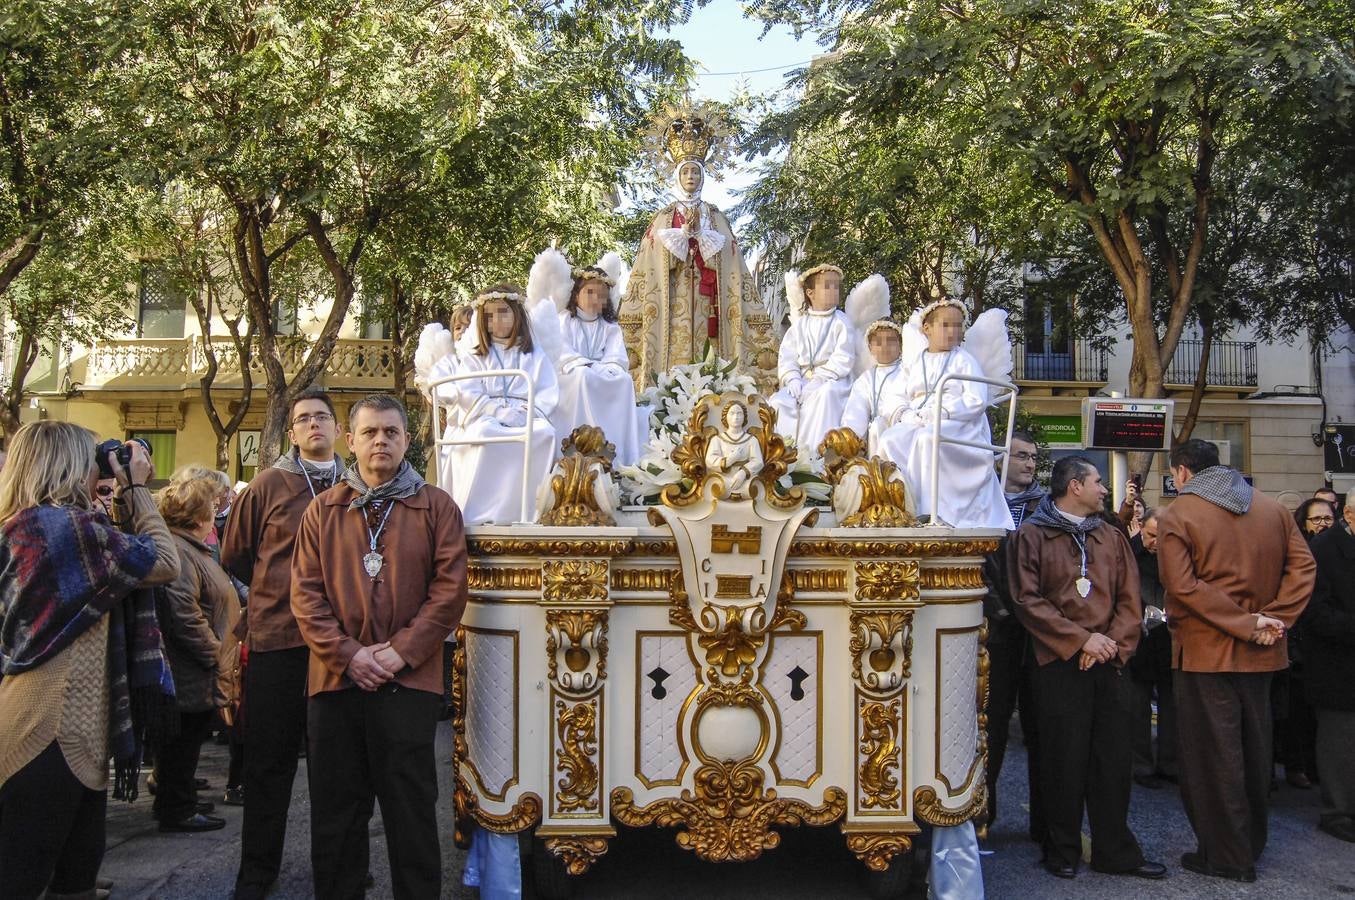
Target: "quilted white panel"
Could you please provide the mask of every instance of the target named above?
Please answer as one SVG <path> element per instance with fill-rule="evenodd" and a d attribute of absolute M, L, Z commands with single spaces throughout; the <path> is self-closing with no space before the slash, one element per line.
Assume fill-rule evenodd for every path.
<path fill-rule="evenodd" d="M 774 759 L 781 780 L 806 782 L 821 770 L 818 741 L 821 674 L 818 648 L 822 636 L 818 634 L 778 635 L 773 636 L 768 665 L 764 669 L 762 684 L 777 708 L 781 725 L 781 743 Z"/>
<path fill-rule="evenodd" d="M 637 657 L 638 665 L 636 689 L 638 697 L 638 749 L 637 774 L 650 782 L 678 780 L 681 768 L 680 742 L 677 730 L 678 718 L 684 701 L 696 685 L 696 675 L 687 648 L 686 634 L 676 633 L 672 635 L 643 635 L 638 637 Z M 657 682 L 651 674 L 660 675 Z"/>
<path fill-rule="evenodd" d="M 949 785 L 953 795 L 963 785 L 971 769 L 977 747 L 977 706 L 975 683 L 977 667 L 978 639 L 976 630 L 959 633 L 942 633 L 938 635 L 941 677 L 937 698 L 940 727 L 940 755 L 937 761 L 938 770 Z"/>
<path fill-rule="evenodd" d="M 516 747 L 517 699 L 516 695 L 517 649 L 515 635 L 489 634 L 468 630 L 466 634 L 466 674 L 468 697 L 465 719 L 466 738 L 470 760 L 479 774 L 486 793 L 501 798 L 517 772 Z"/>

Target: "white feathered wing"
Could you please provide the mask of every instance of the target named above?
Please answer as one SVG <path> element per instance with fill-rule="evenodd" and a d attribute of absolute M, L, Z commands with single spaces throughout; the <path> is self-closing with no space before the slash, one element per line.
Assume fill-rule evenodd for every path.
<path fill-rule="evenodd" d="M 438 321 L 425 326 L 421 333 L 414 357 L 415 381 L 420 390 L 426 393 L 430 382 L 432 369 L 444 358 L 455 351 L 451 332 Z"/>
<path fill-rule="evenodd" d="M 805 298 L 803 288 L 800 282 L 799 272 L 795 270 L 788 270 L 785 274 L 784 278 L 786 289 L 786 303 L 790 324 L 794 325 L 799 319 L 803 313 L 805 302 Z"/>
<path fill-rule="evenodd" d="M 537 302 L 543 299 L 550 299 L 556 308 L 557 313 L 565 309 L 572 291 L 574 280 L 570 263 L 560 251 L 552 247 L 548 248 L 537 255 L 529 273 L 527 288 L 527 305 L 529 309 L 534 308 Z"/>
<path fill-rule="evenodd" d="M 866 370 L 872 362 L 865 339 L 866 328 L 874 321 L 890 315 L 890 290 L 886 279 L 877 272 L 854 286 L 847 296 L 845 310 L 857 338 L 857 351 L 853 374 L 855 376 Z"/>
<path fill-rule="evenodd" d="M 609 252 L 598 261 L 597 266 L 607 273 L 613 282 L 610 293 L 614 309 L 619 307 L 620 301 L 625 292 L 631 270 L 617 252 Z"/>
<path fill-rule="evenodd" d="M 1011 342 L 1006 323 L 1008 312 L 998 309 L 991 309 L 980 314 L 966 332 L 962 347 L 977 360 L 984 375 L 989 378 L 1011 381 L 1014 365 Z"/>

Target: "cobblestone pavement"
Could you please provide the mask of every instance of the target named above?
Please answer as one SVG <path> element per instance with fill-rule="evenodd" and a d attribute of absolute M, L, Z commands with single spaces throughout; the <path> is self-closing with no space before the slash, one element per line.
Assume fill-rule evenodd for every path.
<path fill-rule="evenodd" d="M 1038 866 L 1038 849 L 1025 839 L 1025 763 L 1019 741 L 1012 741 L 1001 790 L 1005 805 L 985 847 L 984 872 L 988 897 L 1096 898 L 1194 898 L 1347 897 L 1355 893 L 1355 847 L 1316 831 L 1317 792 L 1282 787 L 1273 797 L 1270 840 L 1255 885 L 1224 883 L 1183 872 L 1178 863 L 1181 852 L 1192 848 L 1191 834 L 1176 791 L 1135 788 L 1130 821 L 1148 857 L 1168 864 L 1171 877 L 1158 883 L 1100 875 L 1084 870 L 1074 882 L 1047 876 Z M 787 829 L 781 845 L 750 864 L 715 865 L 701 862 L 675 845 L 671 830 L 623 830 L 593 871 L 578 883 L 575 896 L 581 900 L 679 900 L 698 896 L 714 900 L 775 897 L 781 900 L 823 900 L 867 897 L 860 866 L 847 851 L 836 827 L 821 829 Z M 113 898 L 228 899 L 238 860 L 241 810 L 218 805 L 228 824 L 223 831 L 198 835 L 160 834 L 151 819 L 149 796 L 129 805 L 109 802 L 108 850 L 102 874 L 116 880 Z M 283 869 L 272 898 L 310 898 L 308 804 L 304 759 L 298 773 Z M 451 796 L 448 767 L 443 767 L 440 800 L 444 854 L 444 899 L 469 900 L 479 893 L 459 885 L 464 856 L 451 843 Z M 391 896 L 380 814 L 372 822 L 373 899 Z M 227 760 L 225 748 L 208 743 L 199 772 L 212 783 L 211 799 L 220 800 Z M 450 727 L 445 722 L 439 729 L 439 758 L 450 755 Z"/>

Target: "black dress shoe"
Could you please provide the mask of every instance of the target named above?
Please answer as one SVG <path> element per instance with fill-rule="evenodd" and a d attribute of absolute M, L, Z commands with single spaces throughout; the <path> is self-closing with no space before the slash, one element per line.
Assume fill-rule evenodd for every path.
<path fill-rule="evenodd" d="M 218 830 L 225 826 L 225 820 L 219 817 L 204 815 L 200 813 L 176 822 L 161 821 L 158 829 L 162 832 L 202 832 Z"/>
<path fill-rule="evenodd" d="M 1165 878 L 1167 874 L 1166 866 L 1157 862 L 1145 861 L 1135 868 L 1127 870 L 1107 870 L 1092 866 L 1093 870 L 1103 874 L 1130 876 L 1153 880 Z"/>
<path fill-rule="evenodd" d="M 1253 883 L 1256 879 L 1256 873 L 1254 868 L 1240 869 L 1211 865 L 1200 853 L 1184 853 L 1181 858 L 1181 866 L 1187 870 L 1198 874 L 1246 883 Z"/>
<path fill-rule="evenodd" d="M 1040 863 L 1047 872 L 1057 877 L 1065 879 L 1074 879 L 1076 876 L 1076 866 L 1051 859 L 1044 859 Z"/>

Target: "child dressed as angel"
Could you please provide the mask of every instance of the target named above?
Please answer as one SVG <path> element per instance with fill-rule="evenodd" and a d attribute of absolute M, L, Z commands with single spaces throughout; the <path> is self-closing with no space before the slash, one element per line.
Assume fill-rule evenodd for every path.
<path fill-rule="evenodd" d="M 788 272 L 786 276 L 787 296 L 793 321 L 781 343 L 778 359 L 778 377 L 781 388 L 767 400 L 777 414 L 776 430 L 785 439 L 794 440 L 803 453 L 813 453 L 830 429 L 838 427 L 850 389 L 856 346 L 855 333 L 846 314 L 838 308 L 841 289 L 842 270 L 833 265 L 818 265 L 802 273 Z"/>
<path fill-rule="evenodd" d="M 882 455 L 879 446 L 880 434 L 896 422 L 909 406 L 905 385 L 907 379 L 901 363 L 902 327 L 892 319 L 882 318 L 873 322 L 866 328 L 864 340 L 870 359 L 866 369 L 854 381 L 843 415 L 842 424 L 854 430 L 866 442 L 869 455 Z"/>
<path fill-rule="evenodd" d="M 616 306 L 623 267 L 618 255 L 609 253 L 598 265 L 572 271 L 573 282 L 565 309 L 559 313 L 562 348 L 559 363 L 560 400 L 552 419 L 559 437 L 565 438 L 581 425 L 601 427 L 608 441 L 616 447 L 616 465 L 630 465 L 640 456 L 645 439 L 644 424 L 637 413 L 634 386 L 622 333 L 617 321 Z"/>
<path fill-rule="evenodd" d="M 533 409 L 527 407 L 528 386 L 521 376 L 494 376 L 467 380 L 437 388 L 440 398 L 457 400 L 463 411 L 460 423 L 447 426 L 447 438 L 475 440 L 531 434 L 531 472 L 523 472 L 520 444 L 455 445 L 446 449 L 439 482 L 449 486 L 466 524 L 507 524 L 520 521 L 523 491 L 528 496 L 528 522 L 535 519 L 535 492 L 552 465 L 558 444 L 550 418 L 560 398 L 554 363 L 534 345 L 532 329 L 524 308 L 525 295 L 521 288 L 510 284 L 496 284 L 481 292 L 475 299 L 473 323 L 460 342 L 456 368 L 460 374 L 515 369 L 524 370 L 535 389 Z"/>
<path fill-rule="evenodd" d="M 920 516 L 930 516 L 932 522 L 959 527 L 991 527 L 1011 530 L 1012 523 L 990 451 L 948 443 L 941 444 L 939 458 L 940 475 L 937 498 L 931 495 L 933 445 L 938 414 L 941 436 L 990 445 L 992 435 L 986 413 L 990 397 L 985 383 L 954 380 L 941 384 L 947 375 L 1009 377 L 1011 357 L 1004 312 L 993 310 L 983 314 L 966 335 L 967 311 L 958 301 L 944 296 L 917 310 L 903 331 L 905 348 L 902 359 L 904 405 L 894 413 L 892 424 L 879 433 L 879 453 L 899 465 Z M 990 361 L 991 373 L 967 347 L 979 350 L 979 355 Z"/>

